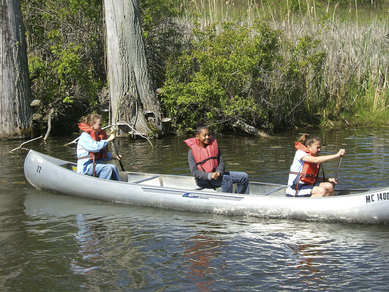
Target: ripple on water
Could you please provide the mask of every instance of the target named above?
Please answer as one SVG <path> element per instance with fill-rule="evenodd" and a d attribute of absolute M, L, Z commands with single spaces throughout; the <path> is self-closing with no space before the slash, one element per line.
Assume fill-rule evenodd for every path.
<path fill-rule="evenodd" d="M 389 253 L 387 248 L 388 226 L 290 221 L 278 219 L 265 219 L 246 217 L 232 217 L 127 206 L 74 198 L 35 190 L 29 184 L 23 184 L 23 153 L 9 156 L 1 162 L 2 169 L 7 169 L 0 182 L 0 238 L 1 244 L 0 289 L 6 291 L 24 291 L 27 286 L 32 291 L 48 290 L 132 291 L 136 290 L 201 291 L 280 291 L 332 291 L 356 290 L 387 291 L 389 282 L 385 274 L 389 267 Z M 341 146 L 348 152 L 342 161 L 340 172 L 340 186 L 358 187 L 387 185 L 389 165 L 389 133 L 358 129 L 318 133 L 323 139 L 323 153 L 334 153 Z M 293 143 L 297 135 L 290 134 L 268 139 L 223 136 L 219 139 L 228 170 L 247 171 L 252 180 L 285 183 L 294 152 Z M 187 168 L 187 148 L 180 137 L 157 140 L 153 149 L 147 142 L 120 140 L 126 169 L 165 173 L 189 172 Z M 63 148 L 64 141 L 59 139 L 41 147 L 39 143 L 30 145 L 51 154 L 62 155 L 70 160 L 74 157 L 74 148 Z M 327 176 L 335 173 L 337 166 L 336 162 L 324 164 Z M 7 148 L 16 148 L 20 143 L 13 145 L 1 144 L 0 153 L 8 154 Z"/>

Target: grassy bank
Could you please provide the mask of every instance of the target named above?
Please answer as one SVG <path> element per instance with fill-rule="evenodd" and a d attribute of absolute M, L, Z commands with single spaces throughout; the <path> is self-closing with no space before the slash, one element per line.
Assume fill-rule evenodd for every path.
<path fill-rule="evenodd" d="M 200 84 L 197 78 L 206 65 L 199 62 L 199 54 L 186 52 L 178 61 L 197 62 L 198 66 L 190 72 L 182 73 L 183 67 L 179 68 L 175 65 L 170 67 L 180 77 L 169 80 L 175 84 L 181 80 L 180 88 L 168 83 L 168 95 L 175 89 L 181 96 L 189 93 L 193 100 L 181 100 L 177 103 L 168 105 L 166 110 L 179 124 L 185 123 L 183 130 L 201 116 L 205 116 L 205 121 L 222 127 L 241 111 L 247 109 L 259 111 L 258 115 L 252 114 L 239 116 L 243 121 L 258 127 L 262 126 L 279 129 L 287 127 L 316 126 L 339 126 L 357 124 L 369 124 L 380 125 L 387 124 L 389 120 L 389 92 L 388 88 L 389 48 L 389 35 L 387 29 L 389 6 L 389 1 L 345 1 L 341 3 L 333 1 L 296 0 L 276 1 L 265 0 L 259 1 L 215 1 L 194 0 L 181 3 L 184 13 L 177 21 L 181 26 L 186 28 L 186 35 L 192 41 L 191 50 L 203 50 L 202 46 L 207 45 L 209 50 L 215 49 L 206 62 L 213 62 L 217 55 L 216 51 L 232 45 L 227 42 L 222 43 L 217 36 L 226 34 L 226 30 L 233 29 L 237 30 L 238 26 L 248 28 L 251 40 L 256 41 L 254 36 L 264 32 L 256 31 L 254 24 L 259 21 L 269 26 L 272 32 L 278 32 L 276 48 L 271 53 L 276 62 L 267 64 L 266 73 L 259 76 L 249 72 L 243 78 L 261 78 L 261 89 L 256 91 L 249 87 L 251 94 L 240 94 L 239 90 L 244 91 L 243 87 L 254 86 L 242 80 L 242 88 L 237 88 L 234 95 L 228 98 L 230 102 L 219 116 L 212 113 L 222 106 L 197 94 L 194 89 L 198 90 L 211 82 L 214 88 L 207 93 L 213 95 L 217 92 L 227 95 L 225 81 L 215 81 L 212 75 L 203 75 L 207 82 Z M 202 110 L 206 113 L 185 118 L 174 113 L 185 111 L 191 113 L 196 110 Z M 194 33 L 192 23 L 197 23 L 197 28 L 207 34 L 208 42 L 204 43 L 204 36 Z M 247 67 L 247 62 L 258 61 L 254 57 L 246 62 L 242 59 L 241 64 Z M 234 72 L 218 68 L 231 74 L 243 68 L 236 67 Z M 208 110 L 197 105 L 202 102 L 207 104 Z M 232 53 L 239 49 L 237 45 L 230 48 Z M 249 46 L 248 39 L 241 38 L 242 42 Z M 227 56 L 222 62 L 226 63 L 231 61 Z M 230 21 L 234 26 L 222 26 Z M 242 100 L 247 102 L 241 108 Z M 258 70 L 264 69 L 257 64 Z M 192 86 L 196 80 L 196 89 Z M 191 67 L 187 62 L 185 68 Z M 181 98 L 175 94 L 174 99 Z M 239 102 L 230 101 L 236 98 Z M 209 43 L 213 39 L 216 43 Z"/>

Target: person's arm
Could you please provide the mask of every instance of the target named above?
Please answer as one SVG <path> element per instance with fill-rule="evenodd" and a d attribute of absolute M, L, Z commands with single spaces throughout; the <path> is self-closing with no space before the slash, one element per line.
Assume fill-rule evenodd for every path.
<path fill-rule="evenodd" d="M 317 164 L 325 162 L 331 160 L 341 157 L 345 154 L 345 149 L 341 149 L 337 152 L 339 153 L 334 154 L 319 156 L 314 156 L 308 155 L 304 156 L 301 160 L 305 162 L 313 163 L 317 163 Z"/>
<path fill-rule="evenodd" d="M 219 163 L 218 167 L 217 167 L 215 172 L 220 172 L 220 173 L 222 176 L 225 171 L 225 166 L 223 158 L 221 152 L 219 147 L 218 162 Z"/>
<path fill-rule="evenodd" d="M 219 152 L 217 160 L 218 160 L 218 166 L 215 171 L 209 174 L 210 175 L 210 179 L 217 181 L 218 180 L 223 176 L 225 169 L 224 161 L 222 156 L 221 153 L 220 149 L 219 147 Z"/>
<path fill-rule="evenodd" d="M 207 180 L 211 180 L 211 173 L 207 173 L 198 169 L 196 164 L 191 148 L 188 152 L 188 161 L 190 170 L 192 174 L 196 179 Z"/>
<path fill-rule="evenodd" d="M 321 163 L 334 159 L 341 157 L 345 154 L 345 149 L 341 149 L 337 152 L 339 153 L 329 155 L 317 156 L 312 156 L 308 155 L 304 156 L 301 160 L 306 162 L 315 163 Z M 334 178 L 329 178 L 325 181 L 327 181 L 335 185 L 337 184 L 337 180 Z M 318 182 L 324 182 L 323 179 L 319 178 L 318 177 Z"/>
<path fill-rule="evenodd" d="M 107 157 L 106 158 L 101 160 L 102 161 L 109 161 L 113 159 L 115 159 L 115 158 L 112 154 L 111 152 L 107 151 L 106 150 Z"/>

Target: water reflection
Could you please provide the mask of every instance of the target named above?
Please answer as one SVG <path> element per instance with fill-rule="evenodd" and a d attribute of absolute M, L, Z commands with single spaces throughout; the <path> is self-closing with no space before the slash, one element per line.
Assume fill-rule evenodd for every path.
<path fill-rule="evenodd" d="M 69 265 L 71 274 L 82 277 L 75 281 L 88 290 L 111 289 L 176 290 L 208 291 L 219 290 L 271 290 L 275 289 L 296 290 L 306 289 L 322 291 L 346 281 L 352 283 L 351 288 L 366 282 L 366 277 L 379 277 L 388 266 L 389 251 L 380 247 L 386 245 L 388 227 L 306 222 L 239 217 L 229 217 L 206 214 L 198 214 L 116 205 L 52 194 L 38 192 L 26 194 L 25 213 L 34 224 L 29 224 L 29 234 L 36 234 L 45 242 L 66 242 L 69 246 L 59 246 L 54 250 L 62 253 L 60 257 L 68 255 L 70 260 L 56 265 Z M 48 262 L 53 253 L 41 252 L 36 255 Z M 44 278 L 52 277 L 48 269 L 40 271 Z M 389 287 L 389 285 L 378 281 L 374 287 Z M 377 270 L 374 275 L 370 275 L 372 267 Z M 68 231 L 69 224 L 75 227 Z M 66 231 L 62 237 L 62 230 Z"/>
<path fill-rule="evenodd" d="M 320 271 L 320 263 L 317 263 L 316 260 L 320 255 L 320 249 L 318 249 L 318 246 L 311 244 L 301 244 L 297 245 L 291 245 L 288 247 L 292 250 L 292 255 L 296 260 L 296 265 L 293 267 L 297 270 L 296 277 L 309 286 L 313 285 L 312 284 L 321 280 L 319 273 Z"/>
<path fill-rule="evenodd" d="M 187 277 L 196 284 L 198 291 L 211 291 L 216 279 L 208 276 L 213 273 L 214 269 L 216 268 L 213 262 L 220 254 L 219 248 L 222 243 L 222 241 L 214 238 L 208 235 L 197 234 L 197 235 L 191 237 L 186 240 L 186 246 L 184 254 L 189 266 L 190 272 Z"/>
<path fill-rule="evenodd" d="M 141 250 L 144 233 L 138 234 L 138 231 L 134 230 L 132 219 L 142 215 L 142 211 L 138 209 L 132 209 L 128 206 L 115 205 L 107 203 L 46 193 L 39 193 L 35 194 L 27 194 L 24 203 L 26 214 L 31 218 L 45 218 L 29 228 L 28 233 L 32 234 L 47 224 L 56 225 L 67 222 L 75 227 L 74 231 L 67 235 L 75 238 L 74 243 L 67 241 L 71 246 L 78 249 L 67 262 L 71 272 L 84 278 L 83 288 L 95 290 L 107 286 L 108 289 L 113 283 L 115 287 L 130 288 L 144 287 L 146 281 L 142 270 L 145 265 L 144 261 L 145 255 Z"/>
<path fill-rule="evenodd" d="M 101 240 L 103 236 L 103 231 L 106 229 L 103 224 L 99 223 L 96 218 L 88 218 L 83 214 L 77 214 L 76 217 L 77 222 L 77 226 L 79 230 L 75 236 L 80 247 L 80 250 L 78 254 L 82 256 L 82 261 L 76 258 L 72 260 L 71 264 L 71 268 L 75 273 L 86 274 L 93 270 L 101 267 L 100 265 L 103 261 L 103 256 L 102 251 Z"/>

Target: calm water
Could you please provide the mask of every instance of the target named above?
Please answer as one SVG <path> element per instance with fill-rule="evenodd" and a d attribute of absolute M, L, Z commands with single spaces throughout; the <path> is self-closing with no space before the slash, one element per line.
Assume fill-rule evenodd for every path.
<path fill-rule="evenodd" d="M 201 214 L 126 206 L 76 198 L 35 190 L 24 179 L 23 162 L 26 151 L 20 150 L 13 154 L 7 153 L 23 141 L 0 141 L 0 257 L 0 291 L 234 291 L 307 290 L 312 291 L 387 291 L 389 287 L 387 272 L 389 268 L 389 226 L 308 222 Z M 322 154 L 333 153 L 342 147 L 347 151 L 341 166 L 339 187 L 384 186 L 388 184 L 389 157 L 389 134 L 387 129 L 360 129 L 317 133 L 323 138 Z M 229 170 L 241 170 L 249 173 L 251 180 L 285 183 L 289 167 L 294 153 L 293 142 L 298 135 L 289 133 L 266 139 L 224 136 L 218 139 Z M 154 148 L 144 141 L 118 141 L 126 170 L 180 174 L 189 174 L 187 167 L 187 148 L 180 138 L 173 137 L 154 141 Z M 75 137 L 63 139 L 53 138 L 45 145 L 40 141 L 27 144 L 29 148 L 74 161 L 74 147 L 62 146 Z M 334 176 L 338 162 L 324 164 L 327 176 Z"/>

